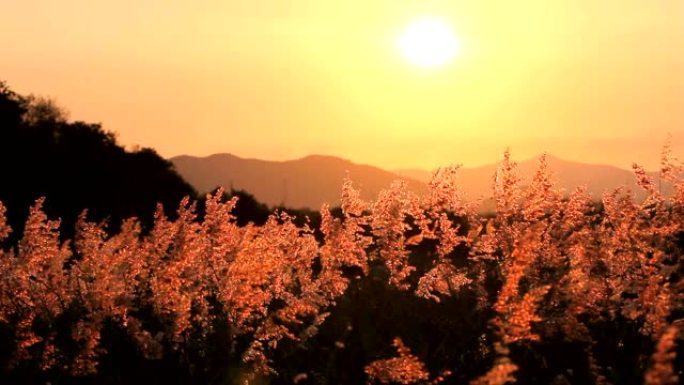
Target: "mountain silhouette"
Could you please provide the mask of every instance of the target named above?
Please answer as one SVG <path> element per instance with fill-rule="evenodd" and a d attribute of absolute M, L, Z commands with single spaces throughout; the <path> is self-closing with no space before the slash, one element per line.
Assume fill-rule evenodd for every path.
<path fill-rule="evenodd" d="M 313 155 L 294 160 L 282 161 L 269 161 L 254 159 L 245 159 L 229 154 L 217 154 L 206 157 L 180 156 L 170 159 L 181 176 L 202 193 L 219 186 L 247 191 L 255 196 L 257 200 L 271 206 L 318 209 L 324 203 L 328 203 L 332 206 L 338 205 L 343 181 L 348 174 L 355 187 L 360 190 L 362 199 L 376 199 L 378 192 L 390 186 L 392 182 L 398 179 L 406 179 L 410 190 L 419 193 L 425 191 L 425 184 L 411 179 L 403 178 L 391 172 L 372 166 L 355 164 L 347 160 L 331 156 Z"/>
<path fill-rule="evenodd" d="M 639 198 L 643 197 L 643 193 L 636 183 L 633 171 L 609 165 L 591 164 L 566 160 L 550 155 L 546 155 L 547 164 L 556 188 L 561 188 L 568 194 L 581 185 L 586 186 L 588 192 L 596 200 L 600 199 L 605 192 L 623 186 L 634 192 Z M 459 173 L 459 185 L 469 198 L 489 198 L 492 194 L 492 183 L 498 164 L 492 164 L 470 168 L 460 168 Z M 529 183 L 539 166 L 540 156 L 518 162 L 517 171 L 523 186 Z M 394 170 L 399 176 L 408 176 L 425 183 L 430 179 L 432 172 L 418 169 Z M 662 192 L 667 195 L 671 193 L 671 186 L 663 183 Z M 659 174 L 655 172 L 648 172 L 655 182 L 659 184 Z"/>
<path fill-rule="evenodd" d="M 338 203 L 343 179 L 348 174 L 356 187 L 361 189 L 362 199 L 375 200 L 378 192 L 390 186 L 393 181 L 403 179 L 408 181 L 409 189 L 418 193 L 425 191 L 425 185 L 432 175 L 431 171 L 416 169 L 408 169 L 389 171 L 373 166 L 355 164 L 350 161 L 332 156 L 312 155 L 297 160 L 281 161 L 270 161 L 241 158 L 231 154 L 217 154 L 205 157 L 180 156 L 170 159 L 179 173 L 198 191 L 209 191 L 218 186 L 240 189 L 250 192 L 260 201 L 272 206 L 281 205 L 298 208 L 318 209 L 324 201 L 333 205 Z M 632 171 L 609 165 L 591 164 L 561 159 L 547 154 L 548 167 L 556 186 L 568 193 L 583 184 L 594 199 L 599 200 L 604 192 L 623 186 L 633 190 L 639 198 L 643 195 L 636 182 Z M 492 183 L 498 164 L 493 163 L 485 166 L 460 169 L 458 175 L 459 186 L 468 199 L 490 198 L 492 194 Z M 522 186 L 528 184 L 538 167 L 540 156 L 518 162 L 518 171 Z M 663 185 L 663 193 L 669 193 L 671 187 Z M 649 173 L 657 183 L 658 173 Z"/>

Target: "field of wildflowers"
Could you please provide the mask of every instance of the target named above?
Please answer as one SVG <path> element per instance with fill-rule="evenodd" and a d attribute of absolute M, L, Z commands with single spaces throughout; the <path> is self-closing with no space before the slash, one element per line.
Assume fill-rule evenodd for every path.
<path fill-rule="evenodd" d="M 478 202 L 465 201 L 459 192 L 457 167 L 436 172 L 425 196 L 416 196 L 398 181 L 371 202 L 362 201 L 349 180 L 342 185 L 342 216 L 334 216 L 326 205 L 320 209 L 321 227 L 297 226 L 289 215 L 275 212 L 263 226 L 238 226 L 231 212 L 237 200 L 221 200 L 222 192 L 206 197 L 206 211 L 200 218 L 190 200 L 181 201 L 175 219 L 168 219 L 160 207 L 151 228 L 143 229 L 136 218 L 127 219 L 116 232 L 109 232 L 105 223 L 91 223 L 83 212 L 72 240 L 60 237 L 60 221 L 47 218 L 42 210 L 43 200 L 35 202 L 17 245 L 6 241 L 12 230 L 4 221 L 5 206 L 0 208 L 0 293 L 1 375 L 11 382 L 74 381 L 117 384 L 116 370 L 125 362 L 163 362 L 181 367 L 197 383 L 342 383 L 360 379 L 370 383 L 443 383 L 500 385 L 512 383 L 678 384 L 681 363 L 680 330 L 684 313 L 683 245 L 684 187 L 680 168 L 665 149 L 662 161 L 661 180 L 673 185 L 674 194 L 665 197 L 640 166 L 633 166 L 636 179 L 648 197 L 637 203 L 632 192 L 620 188 L 601 197 L 589 197 L 581 186 L 570 192 L 556 191 L 543 156 L 534 179 L 523 185 L 507 152 L 492 183 L 497 212 L 485 216 L 477 212 Z M 372 301 L 373 290 L 359 291 L 359 286 L 379 288 L 436 313 L 434 322 L 403 336 L 402 319 L 375 318 L 378 330 L 387 330 L 386 349 L 351 358 L 356 364 L 321 372 L 321 367 L 347 365 L 334 357 L 344 351 L 360 352 L 365 341 L 362 334 L 344 339 L 360 324 L 351 321 L 331 340 L 335 323 L 369 316 L 355 313 L 354 301 Z M 450 346 L 421 339 L 461 341 Z M 359 372 L 343 379 L 334 373 L 355 370 Z"/>

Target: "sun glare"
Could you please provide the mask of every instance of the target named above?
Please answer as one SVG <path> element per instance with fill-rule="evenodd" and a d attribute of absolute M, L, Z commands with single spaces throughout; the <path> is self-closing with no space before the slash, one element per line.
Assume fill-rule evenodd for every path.
<path fill-rule="evenodd" d="M 425 68 L 435 68 L 443 66 L 447 63 L 458 53 L 460 46 L 458 41 L 449 25 L 443 21 L 432 18 L 423 18 L 412 22 L 403 32 L 399 38 L 398 43 L 399 50 L 403 57 L 410 62 L 418 66 Z"/>

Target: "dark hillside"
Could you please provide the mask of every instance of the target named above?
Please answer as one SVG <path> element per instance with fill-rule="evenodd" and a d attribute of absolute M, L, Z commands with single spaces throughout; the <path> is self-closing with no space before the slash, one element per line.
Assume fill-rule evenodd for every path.
<path fill-rule="evenodd" d="M 145 223 L 151 221 L 157 202 L 163 203 L 170 215 L 184 196 L 196 197 L 194 189 L 179 176 L 171 163 L 158 155 L 154 150 L 146 148 L 129 151 L 118 145 L 114 134 L 103 130 L 100 124 L 67 121 L 65 113 L 49 100 L 18 95 L 7 87 L 4 83 L 0 83 L 0 161 L 1 169 L 0 199 L 8 209 L 8 218 L 16 233 L 20 231 L 28 213 L 28 209 L 38 197 L 46 197 L 45 208 L 49 216 L 62 218 L 64 231 L 70 232 L 79 213 L 87 207 L 89 219 L 98 220 L 108 219 L 114 227 L 124 218 L 137 215 Z"/>

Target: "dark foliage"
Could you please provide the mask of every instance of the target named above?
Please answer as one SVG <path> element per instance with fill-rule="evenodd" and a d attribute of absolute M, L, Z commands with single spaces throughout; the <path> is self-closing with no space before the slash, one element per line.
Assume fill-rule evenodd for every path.
<path fill-rule="evenodd" d="M 88 209 L 88 217 L 94 221 L 108 220 L 111 227 L 116 228 L 122 219 L 134 216 L 139 217 L 143 224 L 149 224 L 158 202 L 169 208 L 168 214 L 172 215 L 179 201 L 185 196 L 196 197 L 194 189 L 177 174 L 170 162 L 160 157 L 154 150 L 147 148 L 129 151 L 117 144 L 114 134 L 103 130 L 100 125 L 82 122 L 67 122 L 64 112 L 50 100 L 19 95 L 8 88 L 4 83 L 0 83 L 0 182 L 0 200 L 10 207 L 7 215 L 17 237 L 28 214 L 28 209 L 38 197 L 46 197 L 45 210 L 52 218 L 61 218 L 63 235 L 70 236 L 73 232 L 74 223 L 82 210 Z"/>

